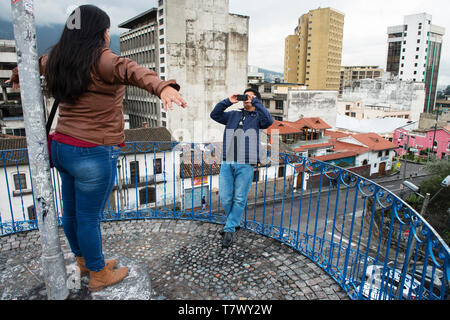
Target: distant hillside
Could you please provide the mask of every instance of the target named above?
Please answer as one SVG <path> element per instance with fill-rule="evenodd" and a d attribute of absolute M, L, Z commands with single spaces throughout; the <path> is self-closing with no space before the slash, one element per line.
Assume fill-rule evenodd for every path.
<path fill-rule="evenodd" d="M 282 80 L 283 78 L 283 73 L 276 72 L 261 68 L 258 68 L 258 72 L 260 73 L 264 73 L 264 80 L 268 82 L 275 82 L 275 79 L 279 79 Z"/>
<path fill-rule="evenodd" d="M 61 33 L 63 29 L 63 25 L 57 24 L 49 26 L 37 26 L 36 31 L 37 38 L 38 56 L 49 52 L 49 49 L 59 40 Z M 13 25 L 12 22 L 0 19 L 0 38 L 5 39 L 14 39 Z M 111 35 L 111 44 L 110 46 L 111 50 L 118 54 L 120 53 L 120 47 L 119 36 L 115 35 Z"/>

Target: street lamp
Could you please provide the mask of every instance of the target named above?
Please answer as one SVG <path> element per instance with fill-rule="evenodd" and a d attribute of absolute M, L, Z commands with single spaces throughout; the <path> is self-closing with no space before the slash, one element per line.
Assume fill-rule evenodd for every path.
<path fill-rule="evenodd" d="M 420 214 L 421 217 L 424 217 L 427 208 L 429 204 L 439 193 L 442 189 L 449 187 L 450 183 L 450 176 L 449 174 L 441 183 L 441 188 L 430 200 L 430 193 L 426 193 L 425 197 L 419 193 L 420 189 L 419 187 L 412 183 L 408 181 L 404 181 L 403 180 L 402 185 L 408 188 L 414 192 L 416 194 L 424 199 Z M 405 261 L 407 261 L 407 265 L 409 265 L 411 261 L 412 255 L 412 251 L 414 250 L 407 250 L 408 252 Z M 415 236 L 413 236 L 410 248 L 415 248 L 416 246 L 416 241 Z M 399 294 L 400 285 L 397 289 L 396 294 Z"/>
<path fill-rule="evenodd" d="M 420 215 L 423 217 L 426 212 L 426 209 L 429 203 L 436 198 L 436 197 L 444 188 L 448 188 L 450 185 L 450 175 L 449 175 L 440 183 L 441 187 L 431 199 L 430 200 L 430 195 L 428 192 L 424 197 L 420 192 L 420 188 L 411 182 L 407 181 L 403 181 L 402 184 L 404 186 L 411 190 L 417 195 L 423 198 L 424 200 L 423 206 L 422 206 Z"/>

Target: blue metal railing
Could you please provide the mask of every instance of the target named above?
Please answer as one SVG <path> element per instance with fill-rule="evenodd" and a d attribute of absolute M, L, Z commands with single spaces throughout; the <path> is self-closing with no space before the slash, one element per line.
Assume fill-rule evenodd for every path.
<path fill-rule="evenodd" d="M 275 239 L 293 248 L 313 261 L 332 277 L 352 299 L 448 299 L 450 271 L 449 260 L 450 251 L 448 246 L 428 223 L 413 209 L 393 193 L 379 185 L 354 173 L 327 163 L 288 154 L 280 154 L 277 159 L 255 168 L 254 182 L 250 191 L 242 225 L 246 229 Z M 118 162 L 116 182 L 103 215 L 103 221 L 116 221 L 130 219 L 181 219 L 223 224 L 225 220 L 218 193 L 220 162 L 220 154 L 213 145 L 152 142 L 129 143 L 122 150 Z M 0 236 L 5 236 L 38 228 L 34 210 L 33 190 L 26 150 L 8 150 L 0 152 Z M 52 170 L 57 215 L 61 217 L 62 205 L 59 177 L 56 170 Z"/>

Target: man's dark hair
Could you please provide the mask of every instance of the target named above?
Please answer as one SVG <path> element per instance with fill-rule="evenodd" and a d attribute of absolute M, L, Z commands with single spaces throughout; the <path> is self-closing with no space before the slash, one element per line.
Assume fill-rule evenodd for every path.
<path fill-rule="evenodd" d="M 261 99 L 261 95 L 258 90 L 251 88 L 249 88 L 245 90 L 244 93 L 245 95 L 248 92 L 253 92 L 260 101 Z"/>

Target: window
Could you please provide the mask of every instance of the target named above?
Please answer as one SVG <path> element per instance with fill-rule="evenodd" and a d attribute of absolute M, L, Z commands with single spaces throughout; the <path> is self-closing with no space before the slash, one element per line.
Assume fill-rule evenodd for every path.
<path fill-rule="evenodd" d="M 154 173 L 157 174 L 161 174 L 162 172 L 162 159 L 155 159 L 154 162 Z"/>
<path fill-rule="evenodd" d="M 139 173 L 139 163 L 138 161 L 134 162 L 135 161 L 131 162 L 130 163 L 130 183 L 132 184 L 137 182 L 138 183 L 140 182 Z"/>
<path fill-rule="evenodd" d="M 389 150 L 386 150 L 385 152 L 385 156 L 389 156 Z"/>
<path fill-rule="evenodd" d="M 282 100 L 277 100 L 276 103 L 276 109 L 279 110 L 284 110 L 284 104 Z"/>
<path fill-rule="evenodd" d="M 18 190 L 23 190 L 27 189 L 26 176 L 25 174 L 16 174 L 13 176 L 14 180 L 15 189 Z"/>
<path fill-rule="evenodd" d="M 379 151 L 378 153 L 378 157 L 382 157 L 382 151 Z"/>
<path fill-rule="evenodd" d="M 283 177 L 284 177 L 285 173 L 285 166 L 279 166 L 278 170 L 278 174 L 277 176 L 278 178 Z"/>
<path fill-rule="evenodd" d="M 139 190 L 139 198 L 141 206 L 143 204 L 155 203 L 155 188 L 153 187 L 148 187 Z"/>
<path fill-rule="evenodd" d="M 35 220 L 36 218 L 35 209 L 34 211 L 34 206 L 31 206 L 27 208 L 28 218 L 30 220 Z"/>

